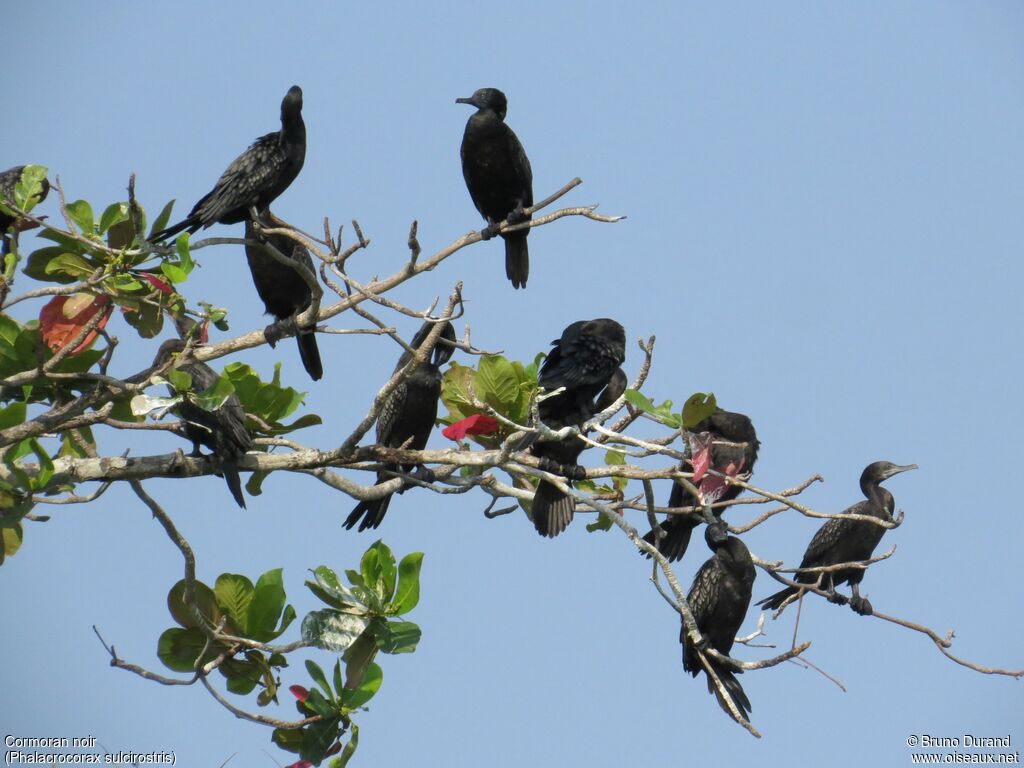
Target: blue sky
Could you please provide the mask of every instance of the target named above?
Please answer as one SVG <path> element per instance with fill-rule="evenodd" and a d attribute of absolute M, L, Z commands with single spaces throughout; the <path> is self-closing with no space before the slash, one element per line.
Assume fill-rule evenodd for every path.
<path fill-rule="evenodd" d="M 1020 284 L 1024 241 L 1024 7 L 1017 3 L 650 3 L 639 9 L 608 3 L 436 4 L 386 8 L 369 4 L 179 3 L 164 5 L 108 3 L 22 3 L 5 13 L 6 104 L 0 167 L 38 161 L 96 208 L 122 198 L 131 171 L 141 200 L 152 211 L 174 196 L 183 214 L 252 138 L 277 128 L 280 99 L 293 82 L 303 86 L 309 143 L 306 166 L 274 211 L 309 230 L 357 219 L 373 245 L 350 264 L 357 279 L 400 267 L 412 219 L 428 254 L 481 224 L 462 181 L 457 150 L 470 109 L 453 101 L 485 85 L 509 95 L 509 119 L 531 158 L 537 200 L 579 174 L 585 184 L 562 201 L 629 217 L 617 226 L 569 219 L 532 232 L 530 287 L 514 292 L 503 276 L 500 244 L 480 243 L 396 292 L 395 298 L 422 308 L 462 279 L 475 343 L 529 360 L 574 319 L 611 316 L 623 323 L 630 339 L 658 335 L 648 394 L 681 402 L 693 391 L 714 391 L 724 407 L 751 415 L 763 444 L 754 482 L 776 491 L 822 473 L 804 500 L 821 511 L 839 511 L 859 499 L 858 474 L 876 458 L 921 465 L 888 483 L 907 519 L 882 542 L 897 555 L 869 570 L 862 588 L 878 610 L 956 632 L 955 653 L 987 665 L 1022 668 L 1019 561 L 1024 531 L 1015 488 L 1022 460 Z M 615 765 L 686 761 L 841 766 L 910 764 L 910 734 L 1024 737 L 1021 682 L 967 671 L 942 657 L 925 637 L 818 601 L 805 606 L 799 635 L 814 642 L 807 656 L 848 688 L 790 664 L 743 676 L 762 741 L 749 738 L 681 668 L 677 620 L 648 582 L 649 570 L 621 533 L 587 534 L 581 519 L 555 541 L 540 540 L 520 513 L 487 521 L 482 494 L 444 500 L 424 492 L 397 496 L 379 535 L 398 553 L 424 550 L 423 601 L 411 616 L 425 631 L 417 654 L 383 660 L 385 685 L 364 716 L 357 765 Z M 22 551 L 3 566 L 5 667 L 0 719 L 5 735 L 95 736 L 110 749 L 172 749 L 186 766 L 285 764 L 267 729 L 235 720 L 198 688 L 165 689 L 109 667 L 93 623 L 126 659 L 159 670 L 155 640 L 170 623 L 164 596 L 181 574 L 180 557 L 133 495 L 117 487 L 95 505 L 55 509 L 51 522 L 30 526 Z M 245 512 L 233 507 L 220 479 L 147 483 L 196 548 L 201 579 L 281 567 L 299 615 L 317 606 L 301 584 L 311 566 L 350 567 L 374 538 L 340 528 L 353 503 L 308 477 L 273 477 Z M 244 357 L 268 375 L 275 360 L 325 424 L 301 438 L 321 448 L 338 445 L 390 373 L 399 350 L 380 339 L 322 336 L 325 379 L 309 383 L 291 343 Z M 232 335 L 266 324 L 238 247 L 204 251 L 188 295 L 230 308 Z M 793 512 L 744 536 L 755 555 L 796 563 L 818 524 Z M 153 353 L 116 319 L 120 373 L 137 371 Z M 178 443 L 113 436 L 100 443 L 110 451 L 167 452 Z M 767 626 L 769 641 L 786 647 L 793 627 L 791 615 Z M 697 545 L 676 572 L 687 586 L 706 553 Z M 635 374 L 641 357 L 631 342 L 625 368 Z M 331 325 L 358 328 L 363 321 L 342 315 Z M 762 573 L 754 598 L 774 591 Z M 284 683 L 305 682 L 297 663 Z M 739 648 L 747 660 L 773 651 Z"/>

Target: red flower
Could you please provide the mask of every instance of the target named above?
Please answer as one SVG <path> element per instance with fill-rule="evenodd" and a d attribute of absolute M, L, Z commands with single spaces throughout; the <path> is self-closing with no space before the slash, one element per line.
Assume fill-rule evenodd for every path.
<path fill-rule="evenodd" d="M 492 434 L 498 431 L 498 421 L 493 417 L 482 414 L 476 414 L 455 422 L 444 429 L 442 433 L 444 437 L 454 441 L 461 440 L 467 435 L 485 435 Z"/>
<path fill-rule="evenodd" d="M 289 687 L 290 692 L 300 701 L 305 702 L 309 695 L 309 691 L 305 687 L 298 685 L 293 685 Z"/>

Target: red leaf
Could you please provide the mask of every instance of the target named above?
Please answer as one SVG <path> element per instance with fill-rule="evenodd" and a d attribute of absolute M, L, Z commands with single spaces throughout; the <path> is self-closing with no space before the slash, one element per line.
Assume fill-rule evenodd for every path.
<path fill-rule="evenodd" d="M 289 765 L 284 768 L 314 768 L 312 763 L 309 762 L 309 761 L 301 760 Z"/>
<path fill-rule="evenodd" d="M 485 435 L 492 434 L 498 431 L 498 421 L 493 417 L 483 414 L 475 414 L 454 423 L 445 428 L 442 432 L 443 436 L 454 441 L 461 440 L 467 435 Z"/>
<path fill-rule="evenodd" d="M 306 701 L 309 695 L 309 691 L 305 687 L 298 685 L 293 685 L 289 687 L 290 692 L 300 701 Z"/>
<path fill-rule="evenodd" d="M 690 462 L 693 472 L 693 483 L 699 483 L 711 465 L 711 456 L 713 444 L 711 435 L 707 433 L 696 434 L 692 433 L 687 433 L 691 454 Z"/>
<path fill-rule="evenodd" d="M 200 327 L 198 340 L 200 344 L 207 344 L 209 341 L 209 319 L 206 319 L 201 325 Z"/>
<path fill-rule="evenodd" d="M 134 274 L 150 283 L 155 288 L 162 293 L 166 295 L 171 295 L 173 291 L 172 287 L 165 281 L 148 272 L 138 272 Z"/>
<path fill-rule="evenodd" d="M 70 354 L 77 354 L 89 348 L 98 336 L 98 330 L 105 326 L 113 309 L 109 297 L 102 295 L 95 296 L 88 293 L 80 293 L 69 296 L 56 296 L 42 308 L 39 318 L 41 331 L 44 342 L 55 352 L 66 346 L 97 313 L 104 313 L 97 325 Z"/>

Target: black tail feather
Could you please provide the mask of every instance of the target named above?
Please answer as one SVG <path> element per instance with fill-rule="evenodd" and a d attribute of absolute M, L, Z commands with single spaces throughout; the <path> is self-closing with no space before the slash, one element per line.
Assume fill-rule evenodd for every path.
<path fill-rule="evenodd" d="M 311 331 L 300 331 L 296 336 L 301 360 L 306 371 L 314 381 L 322 379 L 323 374 L 323 370 L 315 332 Z"/>
<path fill-rule="evenodd" d="M 542 481 L 538 487 L 532 503 L 531 513 L 535 527 L 540 535 L 553 538 L 565 530 L 573 518 L 575 502 L 572 497 L 564 493 L 548 482 Z"/>
<path fill-rule="evenodd" d="M 515 288 L 526 288 L 529 271 L 529 258 L 527 238 L 527 229 L 502 235 L 505 241 L 506 267 L 506 275 Z"/>
<path fill-rule="evenodd" d="M 660 524 L 666 535 L 657 544 L 660 553 L 671 562 L 679 561 L 683 558 L 687 550 L 693 529 L 699 524 L 693 517 L 672 516 Z M 645 542 L 655 545 L 655 531 L 651 530 L 643 538 Z M 646 557 L 650 558 L 650 554 L 644 553 Z"/>
<path fill-rule="evenodd" d="M 240 477 L 237 467 L 233 462 L 222 462 L 221 471 L 232 496 L 240 508 L 246 509 L 246 505 L 242 491 Z"/>
<path fill-rule="evenodd" d="M 196 215 L 191 215 L 178 223 L 153 234 L 148 238 L 150 243 L 159 243 L 186 230 L 193 233 L 201 227 L 201 223 Z"/>
<path fill-rule="evenodd" d="M 376 529 L 381 523 L 386 513 L 393 493 L 379 499 L 362 501 L 357 504 L 344 523 L 346 529 L 350 530 L 359 522 L 359 532 L 371 528 Z"/>
<path fill-rule="evenodd" d="M 752 708 L 751 704 L 733 670 L 723 668 L 716 664 L 714 669 L 729 696 L 745 720 L 749 721 Z M 721 694 L 709 676 L 707 681 L 709 692 L 713 693 L 722 709 L 732 716 L 727 703 L 723 699 Z"/>
<path fill-rule="evenodd" d="M 786 588 L 758 602 L 756 605 L 763 606 L 765 610 L 778 610 L 787 599 L 798 592 L 798 589 L 793 587 L 786 587 Z"/>

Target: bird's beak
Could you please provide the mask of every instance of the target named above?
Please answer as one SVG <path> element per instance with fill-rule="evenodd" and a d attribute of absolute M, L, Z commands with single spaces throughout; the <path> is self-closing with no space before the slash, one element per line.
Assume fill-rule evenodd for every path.
<path fill-rule="evenodd" d="M 886 479 L 900 473 L 912 470 L 918 469 L 918 465 L 914 464 L 909 465 L 895 466 L 888 470 L 885 474 Z"/>
<path fill-rule="evenodd" d="M 467 104 L 475 106 L 475 104 L 472 97 L 460 97 L 455 100 L 455 103 Z"/>

